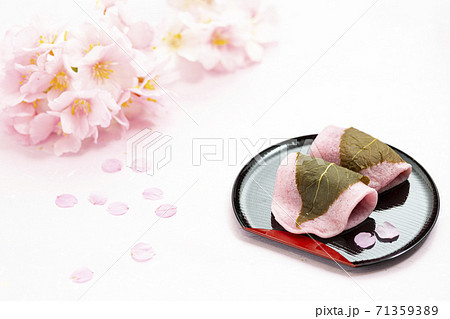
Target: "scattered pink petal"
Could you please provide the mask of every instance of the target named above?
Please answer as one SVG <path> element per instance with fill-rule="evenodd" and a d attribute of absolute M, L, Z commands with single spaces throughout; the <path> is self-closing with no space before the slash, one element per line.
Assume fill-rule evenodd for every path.
<path fill-rule="evenodd" d="M 88 200 L 94 205 L 104 205 L 107 201 L 107 197 L 104 195 L 100 193 L 91 193 L 89 196 Z"/>
<path fill-rule="evenodd" d="M 163 198 L 163 192 L 161 189 L 157 188 L 149 188 L 145 190 L 144 190 L 143 194 L 142 194 L 145 199 L 154 200 L 158 200 Z"/>
<path fill-rule="evenodd" d="M 367 232 L 362 232 L 358 234 L 357 234 L 354 239 L 355 243 L 360 247 L 365 249 L 370 248 L 374 245 L 376 241 L 376 237 L 372 234 Z"/>
<path fill-rule="evenodd" d="M 378 239 L 383 242 L 392 242 L 398 239 L 399 237 L 399 233 L 396 227 L 390 223 L 388 222 L 384 222 L 383 224 L 379 225 L 377 225 L 375 231 Z"/>
<path fill-rule="evenodd" d="M 113 202 L 115 203 L 111 203 L 107 208 L 107 211 L 111 214 L 117 216 L 125 214 L 129 209 L 128 205 L 122 202 Z"/>
<path fill-rule="evenodd" d="M 155 210 L 156 215 L 162 218 L 168 218 L 176 214 L 177 212 L 177 207 L 174 205 L 168 204 L 164 204 L 160 206 Z"/>
<path fill-rule="evenodd" d="M 141 243 L 136 244 L 131 250 L 131 256 L 135 261 L 139 262 L 143 262 L 147 261 L 151 259 L 155 256 L 155 253 L 153 249 L 149 244 L 141 242 Z"/>
<path fill-rule="evenodd" d="M 85 267 L 80 267 L 82 268 L 79 268 L 72 273 L 71 278 L 72 282 L 77 283 L 83 283 L 89 281 L 93 278 L 93 274 L 94 274 L 89 268 Z"/>
<path fill-rule="evenodd" d="M 55 204 L 60 207 L 63 208 L 68 208 L 73 207 L 76 203 L 77 205 L 78 201 L 76 197 L 70 194 L 60 194 L 62 195 L 58 195 L 55 201 Z"/>
<path fill-rule="evenodd" d="M 120 160 L 116 159 L 106 159 L 102 164 L 102 170 L 108 173 L 113 173 L 121 171 L 122 167 L 122 163 Z"/>

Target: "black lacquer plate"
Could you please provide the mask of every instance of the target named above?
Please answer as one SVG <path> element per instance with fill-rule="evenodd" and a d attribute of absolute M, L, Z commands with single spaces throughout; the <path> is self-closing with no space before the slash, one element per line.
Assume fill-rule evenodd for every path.
<path fill-rule="evenodd" d="M 299 151 L 304 154 L 309 154 L 309 149 L 316 135 L 309 135 L 287 140 L 263 151 L 245 165 L 236 179 L 233 189 L 232 200 L 235 214 L 242 227 L 248 231 L 281 243 L 354 267 L 383 262 L 399 256 L 411 250 L 424 240 L 433 227 L 437 219 L 439 210 L 439 196 L 435 185 L 430 176 L 420 164 L 407 154 L 391 146 L 405 161 L 412 165 L 412 173 L 407 181 L 390 190 L 380 194 L 377 207 L 367 220 L 361 224 L 332 238 L 324 239 L 316 236 L 292 234 L 286 231 L 276 222 L 271 213 L 271 204 L 277 170 L 282 160 L 290 153 Z M 392 242 L 382 242 L 377 240 L 376 245 L 369 249 L 362 249 L 354 244 L 354 236 L 362 231 L 374 232 L 376 225 L 388 221 L 396 227 L 400 234 L 399 238 Z"/>

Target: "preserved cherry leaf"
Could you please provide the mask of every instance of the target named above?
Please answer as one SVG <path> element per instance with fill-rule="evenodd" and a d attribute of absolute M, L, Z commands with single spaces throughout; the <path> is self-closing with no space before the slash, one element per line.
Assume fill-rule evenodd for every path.
<path fill-rule="evenodd" d="M 350 127 L 344 131 L 344 133 L 341 138 L 340 145 L 340 165 L 358 173 L 359 172 L 364 169 L 368 168 L 385 161 L 395 163 L 404 162 L 402 158 L 393 150 L 388 145 L 369 135 L 352 127 Z"/>
<path fill-rule="evenodd" d="M 370 181 L 367 177 L 319 158 L 316 158 L 298 153 L 297 156 L 295 178 L 298 191 L 302 200 L 302 207 L 296 223 L 298 228 L 300 228 L 300 224 L 307 221 L 323 215 L 338 197 L 350 186 L 360 181 L 367 185 Z"/>

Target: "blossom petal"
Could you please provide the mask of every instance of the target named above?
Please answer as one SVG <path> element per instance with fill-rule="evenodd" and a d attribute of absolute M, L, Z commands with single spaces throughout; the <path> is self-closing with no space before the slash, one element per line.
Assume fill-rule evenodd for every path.
<path fill-rule="evenodd" d="M 152 45 L 153 37 L 153 31 L 150 25 L 147 22 L 141 21 L 135 23 L 131 25 L 127 33 L 127 35 L 131 42 L 134 48 L 139 49 L 144 49 L 149 47 Z"/>
<path fill-rule="evenodd" d="M 27 94 L 33 94 L 40 93 L 44 91 L 48 88 L 49 84 L 53 77 L 53 76 L 45 72 L 37 71 L 32 73 L 31 74 L 27 83 L 23 84 L 20 89 L 21 92 Z"/>
<path fill-rule="evenodd" d="M 144 191 L 142 194 L 145 199 L 156 200 L 162 199 L 163 197 L 163 192 L 161 189 L 157 188 L 149 188 L 145 190 Z"/>
<path fill-rule="evenodd" d="M 111 203 L 107 208 L 107 212 L 108 212 L 111 214 L 116 216 L 123 215 L 128 212 L 129 208 L 128 205 L 122 202 L 113 202 L 115 203 Z"/>
<path fill-rule="evenodd" d="M 162 218 L 167 218 L 171 217 L 177 213 L 177 208 L 175 205 L 169 204 L 163 204 L 156 209 L 155 212 L 156 215 Z"/>
<path fill-rule="evenodd" d="M 102 163 L 102 167 L 103 171 L 109 173 L 113 173 L 121 171 L 122 167 L 122 163 L 120 160 L 116 159 L 107 159 Z"/>
<path fill-rule="evenodd" d="M 388 222 L 384 222 L 383 224 L 377 226 L 375 230 L 376 235 L 379 240 L 383 242 L 391 242 L 396 241 L 399 237 L 399 232 L 395 226 Z"/>
<path fill-rule="evenodd" d="M 119 86 L 119 94 L 115 95 L 113 93 L 113 97 L 117 98 L 120 94 L 123 89 L 131 88 L 137 86 L 138 84 L 138 80 L 136 76 L 136 72 L 135 68 L 132 67 L 131 63 L 124 63 L 122 64 L 117 64 L 114 68 L 114 79 Z"/>
<path fill-rule="evenodd" d="M 75 92 L 71 91 L 65 91 L 57 98 L 51 101 L 50 101 L 48 105 L 51 110 L 57 111 L 61 111 L 65 109 L 68 105 L 72 104 L 72 103 L 76 96 Z"/>
<path fill-rule="evenodd" d="M 50 134 L 54 131 L 55 127 L 58 122 L 58 118 L 45 113 L 41 113 L 36 116 L 31 120 L 30 125 L 30 138 L 33 144 L 36 144 L 47 139 Z"/>
<path fill-rule="evenodd" d="M 0 77 L 0 92 L 2 95 L 2 102 L 6 105 L 14 105 L 22 102 L 26 94 L 21 92 L 19 83 L 23 80 L 22 74 L 14 69 L 14 66 L 9 64 L 5 66 L 4 76 Z"/>
<path fill-rule="evenodd" d="M 17 117 L 13 119 L 13 125 L 15 130 L 19 133 L 24 135 L 28 135 L 30 130 L 30 123 L 32 119 L 31 117 Z"/>
<path fill-rule="evenodd" d="M 143 262 L 148 261 L 154 257 L 155 253 L 153 249 L 150 245 L 146 243 L 141 242 L 137 244 L 132 248 L 131 249 L 131 258 L 138 262 Z"/>
<path fill-rule="evenodd" d="M 87 115 L 90 126 L 96 126 L 98 125 L 102 127 L 108 127 L 110 124 L 112 117 L 110 112 L 102 100 L 96 99 L 95 98 L 95 103 L 91 109 L 91 110 L 88 115 Z"/>
<path fill-rule="evenodd" d="M 249 42 L 246 46 L 246 50 L 247 54 L 252 61 L 258 62 L 262 60 L 263 54 L 263 47 L 259 44 L 257 42 L 251 41 L 253 42 Z"/>
<path fill-rule="evenodd" d="M 58 195 L 55 201 L 55 204 L 60 207 L 63 208 L 69 208 L 75 206 L 78 202 L 77 198 L 73 195 L 69 194 L 60 194 L 62 195 Z"/>
<path fill-rule="evenodd" d="M 199 53 L 201 52 L 200 40 L 198 35 L 197 32 L 187 29 L 182 34 L 183 40 L 183 44 L 177 51 L 180 56 L 188 60 L 189 61 L 193 62 L 197 61 L 199 57 Z"/>
<path fill-rule="evenodd" d="M 35 115 L 36 111 L 33 106 L 32 104 L 25 103 L 21 103 L 14 106 L 11 106 L 4 109 L 7 114 L 11 117 L 30 117 Z"/>
<path fill-rule="evenodd" d="M 77 269 L 71 274 L 71 278 L 72 282 L 77 283 L 83 283 L 91 280 L 93 277 L 94 272 L 89 269 L 90 268 L 85 267 L 81 267 Z"/>
<path fill-rule="evenodd" d="M 129 122 L 127 118 L 123 112 L 121 111 L 120 110 L 117 114 L 113 115 L 113 117 L 121 126 L 127 130 L 129 129 Z"/>
<path fill-rule="evenodd" d="M 75 135 L 81 139 L 84 139 L 89 136 L 90 127 L 88 120 L 86 116 L 80 116 L 77 114 L 72 114 L 71 110 L 72 109 L 68 108 L 61 113 L 61 125 L 63 132 L 67 134 L 71 134 Z"/>
<path fill-rule="evenodd" d="M 94 192 L 90 194 L 88 198 L 89 202 L 90 202 L 94 205 L 104 205 L 107 201 L 107 197 L 104 195 L 100 193 L 94 193 Z"/>
<path fill-rule="evenodd" d="M 57 141 L 55 142 L 54 147 L 54 151 L 57 156 L 59 156 L 65 153 L 72 152 L 70 153 L 75 153 L 79 151 L 81 147 L 81 140 L 73 135 L 69 134 L 62 137 Z"/>
<path fill-rule="evenodd" d="M 376 237 L 372 234 L 367 232 L 362 232 L 358 234 L 357 234 L 354 239 L 355 243 L 360 247 L 366 249 L 370 248 L 374 246 L 376 241 Z"/>
<path fill-rule="evenodd" d="M 103 104 L 104 102 L 105 107 L 110 110 L 112 114 L 117 114 L 121 109 L 121 108 L 113 97 L 109 92 L 103 90 L 98 92 L 97 97 Z"/>
<path fill-rule="evenodd" d="M 218 55 L 208 51 L 206 52 L 202 52 L 202 53 L 199 58 L 199 61 L 206 70 L 210 70 L 216 67 L 217 65 L 220 61 L 220 59 Z"/>

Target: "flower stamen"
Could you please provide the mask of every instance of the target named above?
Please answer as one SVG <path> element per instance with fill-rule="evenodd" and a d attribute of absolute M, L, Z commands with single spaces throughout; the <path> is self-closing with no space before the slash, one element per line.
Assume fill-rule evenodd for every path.
<path fill-rule="evenodd" d="M 86 115 L 91 112 L 91 108 L 90 103 L 83 99 L 76 99 L 72 105 L 71 110 L 72 115 L 75 115 L 75 113 L 80 112 L 80 111 Z"/>
<path fill-rule="evenodd" d="M 93 73 L 94 77 L 97 81 L 101 80 L 102 81 L 105 79 L 109 79 L 110 75 L 114 72 L 112 69 L 109 69 L 110 63 L 106 62 L 97 62 L 93 67 Z"/>
<path fill-rule="evenodd" d="M 226 37 L 220 30 L 216 30 L 212 35 L 211 37 L 211 41 L 213 45 L 218 46 L 223 46 L 228 44 L 229 42 L 229 38 Z"/>
<path fill-rule="evenodd" d="M 182 46 L 182 36 L 180 33 L 172 34 L 172 32 L 167 33 L 168 39 L 165 37 L 161 40 L 166 41 L 168 41 L 169 46 L 173 49 L 175 50 Z"/>
<path fill-rule="evenodd" d="M 85 53 L 89 53 L 94 47 L 99 46 L 100 46 L 100 43 L 98 42 L 95 44 L 89 44 L 89 45 L 88 49 L 83 50 L 85 51 Z"/>
<path fill-rule="evenodd" d="M 55 43 L 58 36 L 56 33 L 55 35 L 54 35 L 52 40 L 50 39 L 46 36 L 44 36 L 40 35 L 40 37 L 39 44 L 43 44 L 45 43 L 49 44 L 53 44 Z"/>
<path fill-rule="evenodd" d="M 129 108 L 131 106 L 132 102 L 131 98 L 121 104 L 121 106 L 125 108 Z"/>
<path fill-rule="evenodd" d="M 144 86 L 145 89 L 150 90 L 155 90 L 156 79 L 157 78 L 148 80 Z"/>
<path fill-rule="evenodd" d="M 57 73 L 54 78 L 50 81 L 51 89 L 56 89 L 62 91 L 68 87 L 68 79 L 66 74 L 64 71 L 60 71 L 62 72 Z"/>

